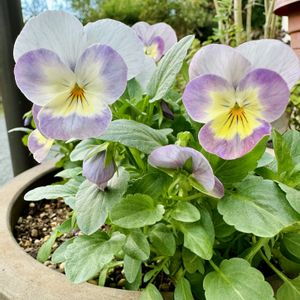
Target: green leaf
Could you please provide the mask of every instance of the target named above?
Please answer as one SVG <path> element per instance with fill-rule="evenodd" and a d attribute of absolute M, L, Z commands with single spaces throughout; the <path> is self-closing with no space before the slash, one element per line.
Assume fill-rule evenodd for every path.
<path fill-rule="evenodd" d="M 66 275 L 73 283 L 81 283 L 93 277 L 107 264 L 113 259 L 114 255 L 120 251 L 125 241 L 125 236 L 119 232 L 115 232 L 109 240 L 107 234 L 103 232 L 97 232 L 89 236 L 80 236 L 74 239 L 73 243 L 68 246 L 65 255 L 66 259 L 65 266 Z"/>
<path fill-rule="evenodd" d="M 155 201 L 148 195 L 138 194 L 129 195 L 114 206 L 110 216 L 113 223 L 124 228 L 137 228 L 142 227 L 147 225 L 151 225 L 157 222 L 162 219 L 164 212 L 164 207 L 161 205 L 156 205 Z"/>
<path fill-rule="evenodd" d="M 192 204 L 188 202 L 183 202 L 179 201 L 176 205 L 176 206 L 171 212 L 171 217 L 176 220 L 178 221 L 185 222 L 195 222 L 199 220 L 200 218 L 200 213 L 198 209 Z"/>
<path fill-rule="evenodd" d="M 300 298 L 300 276 L 299 276 L 294 279 L 284 282 L 285 283 L 281 286 L 280 287 L 277 292 L 276 297 L 277 300 L 299 300 Z"/>
<path fill-rule="evenodd" d="M 286 193 L 286 198 L 293 209 L 299 213 L 300 213 L 300 191 L 290 187 L 282 183 L 279 183 L 279 187 Z"/>
<path fill-rule="evenodd" d="M 142 232 L 141 230 L 134 230 L 132 231 L 131 231 L 127 238 L 123 248 L 124 253 L 130 256 L 134 259 L 142 261 L 147 260 L 150 254 L 150 247 L 146 237 Z"/>
<path fill-rule="evenodd" d="M 152 228 L 149 234 L 149 239 L 152 246 L 155 250 L 158 255 L 169 256 L 173 256 L 175 252 L 176 248 L 176 244 L 174 236 L 172 232 L 166 225 L 162 224 L 157 224 L 152 227 Z"/>
<path fill-rule="evenodd" d="M 73 228 L 72 223 L 72 219 L 70 218 L 68 219 L 58 226 L 56 228 L 57 231 L 62 234 L 66 234 L 70 232 Z"/>
<path fill-rule="evenodd" d="M 191 287 L 189 281 L 185 278 L 183 277 L 177 281 L 176 284 L 174 294 L 174 300 L 193 300 L 194 298 L 191 291 Z"/>
<path fill-rule="evenodd" d="M 112 179 L 108 183 L 108 185 L 105 191 L 100 190 L 96 185 L 87 180 L 83 182 L 79 188 L 77 195 L 76 194 L 75 210 L 77 214 L 77 223 L 82 232 L 86 234 L 91 234 L 98 230 L 105 222 L 108 214 L 112 206 L 118 202 L 127 189 L 127 185 L 129 180 L 129 173 L 122 168 L 120 168 L 114 175 Z"/>
<path fill-rule="evenodd" d="M 143 95 L 143 91 L 140 85 L 137 81 L 136 79 L 130 79 L 127 84 L 127 88 L 128 94 L 130 99 L 134 99 L 138 101 L 140 101 L 141 100 Z"/>
<path fill-rule="evenodd" d="M 284 194 L 274 182 L 257 177 L 252 176 L 247 178 L 242 182 L 236 185 L 234 190 L 226 194 L 222 200 L 218 202 L 218 211 L 222 214 L 224 219 L 227 224 L 232 225 L 238 230 L 242 232 L 249 233 L 262 237 L 272 237 L 279 233 L 284 228 L 300 220 L 300 216 L 293 210 L 285 198 Z"/>
<path fill-rule="evenodd" d="M 146 288 L 146 289 L 143 290 L 141 294 L 140 300 L 163 300 L 163 298 L 162 296 L 156 287 L 152 284 L 148 284 Z"/>
<path fill-rule="evenodd" d="M 277 161 L 278 169 L 278 173 L 280 176 L 280 181 L 288 185 L 288 186 L 295 187 L 300 184 L 300 132 L 293 130 L 288 130 L 284 135 L 280 135 L 278 132 L 274 131 L 272 136 L 273 140 L 274 149 Z"/>
<path fill-rule="evenodd" d="M 50 185 L 46 186 L 38 187 L 26 193 L 24 197 L 24 200 L 29 201 L 37 201 L 45 199 L 56 199 L 62 197 L 62 198 L 66 197 L 75 196 L 77 191 L 77 187 L 74 186 L 67 183 L 68 184 L 60 185 Z"/>
<path fill-rule="evenodd" d="M 124 260 L 124 270 L 125 276 L 127 280 L 129 283 L 133 283 L 136 279 L 141 268 L 141 261 L 139 260 L 137 260 L 127 255 L 125 255 Z"/>
<path fill-rule="evenodd" d="M 101 144 L 101 142 L 96 139 L 92 138 L 88 139 L 86 139 L 77 144 L 76 146 L 73 150 L 70 155 L 70 160 L 73 161 L 77 161 L 84 160 L 88 155 L 88 154 Z"/>
<path fill-rule="evenodd" d="M 184 246 L 202 258 L 207 260 L 211 259 L 213 253 L 214 235 L 214 229 L 212 221 L 210 215 L 205 209 L 201 209 L 201 217 L 200 221 L 193 223 L 176 223 L 184 235 Z"/>
<path fill-rule="evenodd" d="M 295 232 L 290 232 L 292 233 L 285 233 L 283 237 L 280 244 L 280 249 L 283 254 L 289 259 L 295 262 L 300 263 L 300 234 Z"/>
<path fill-rule="evenodd" d="M 265 281 L 263 275 L 256 269 L 250 266 L 250 265 L 246 260 L 239 258 L 233 258 L 229 260 L 223 260 L 220 266 L 217 270 L 206 275 L 203 285 L 205 290 L 205 295 L 207 300 L 252 300 L 257 299 L 270 300 L 274 300 L 272 287 Z"/>
<path fill-rule="evenodd" d="M 203 260 L 198 256 L 186 248 L 183 248 L 182 253 L 183 264 L 186 270 L 191 274 L 197 272 L 195 271 L 199 271 L 202 275 L 203 274 L 205 270 L 204 267 Z"/>
<path fill-rule="evenodd" d="M 254 149 L 243 157 L 233 160 L 224 160 L 220 158 L 213 158 L 216 160 L 214 170 L 215 176 L 219 178 L 219 179 L 224 185 L 228 185 L 234 183 L 239 182 L 243 179 L 248 175 L 250 171 L 252 171 L 257 167 L 258 161 L 264 153 L 266 148 L 266 144 L 268 137 L 263 138 Z"/>
<path fill-rule="evenodd" d="M 56 249 L 52 255 L 51 261 L 56 264 L 64 262 L 66 259 L 65 255 L 67 248 L 74 240 L 74 238 L 70 238 L 72 239 L 67 240 L 64 242 Z"/>
<path fill-rule="evenodd" d="M 43 244 L 39 250 L 37 255 L 37 259 L 38 261 L 43 263 L 44 262 L 48 259 L 51 253 L 51 251 L 53 244 L 54 244 L 57 237 L 57 233 L 55 230 L 51 235 L 49 239 Z"/>
<path fill-rule="evenodd" d="M 105 133 L 99 137 L 101 140 L 117 142 L 129 147 L 135 148 L 142 152 L 148 154 L 152 152 L 155 148 L 159 147 L 168 143 L 167 135 L 171 133 L 173 129 L 165 129 L 157 130 L 150 127 L 144 124 L 131 120 L 116 120 L 111 123 Z"/>
<path fill-rule="evenodd" d="M 71 178 L 76 177 L 76 176 L 81 174 L 82 170 L 82 168 L 80 167 L 77 167 L 73 168 L 69 168 L 62 171 L 56 174 L 55 177 L 59 177 L 68 179 Z"/>
<path fill-rule="evenodd" d="M 152 76 L 149 82 L 147 89 L 148 94 L 151 98 L 151 102 L 161 99 L 165 96 L 174 83 L 177 75 L 179 73 L 183 63 L 183 61 L 186 56 L 188 50 L 194 40 L 194 36 L 190 35 L 183 38 L 170 49 L 167 52 L 158 64 L 158 66 Z"/>
<path fill-rule="evenodd" d="M 172 178 L 168 175 L 158 170 L 154 170 L 152 171 L 147 173 L 133 182 L 129 189 L 129 193 L 141 193 L 146 194 L 154 198 L 158 198 L 159 197 L 167 191 L 167 189 L 171 183 L 172 182 Z"/>

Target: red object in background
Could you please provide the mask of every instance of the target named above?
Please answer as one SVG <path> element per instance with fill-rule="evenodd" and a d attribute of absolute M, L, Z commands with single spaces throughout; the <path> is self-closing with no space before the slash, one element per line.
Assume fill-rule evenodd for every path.
<path fill-rule="evenodd" d="M 291 46 L 297 54 L 300 59 L 300 0 L 277 0 L 275 3 L 274 13 L 277 15 L 282 16 L 288 16 L 288 30 L 291 37 Z"/>

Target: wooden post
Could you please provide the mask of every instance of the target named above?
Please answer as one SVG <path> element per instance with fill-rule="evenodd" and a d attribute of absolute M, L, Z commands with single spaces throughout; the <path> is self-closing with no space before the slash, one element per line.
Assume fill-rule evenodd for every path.
<path fill-rule="evenodd" d="M 25 98 L 18 89 L 15 83 L 13 71 L 15 63 L 13 59 L 13 46 L 16 38 L 23 26 L 23 21 L 20 0 L 0 0 L 0 39 L 1 43 L 0 50 L 0 83 L 4 108 L 7 129 L 10 129 L 23 126 L 22 115 L 31 109 L 31 103 L 27 100 Z M 22 143 L 21 138 L 24 133 L 13 133 L 8 134 L 14 176 L 33 166 L 35 163 L 28 150 Z"/>

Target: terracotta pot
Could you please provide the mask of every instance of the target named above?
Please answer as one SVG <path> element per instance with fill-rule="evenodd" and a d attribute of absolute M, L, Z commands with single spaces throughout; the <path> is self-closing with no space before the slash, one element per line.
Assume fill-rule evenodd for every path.
<path fill-rule="evenodd" d="M 45 184 L 45 179 L 48 184 L 55 170 L 53 163 L 46 163 L 33 168 L 21 174 L 12 180 L 6 185 L 0 189 L 0 300 L 61 300 L 74 300 L 78 299 L 87 300 L 97 299 L 106 300 L 138 300 L 141 292 L 128 291 L 124 290 L 101 287 L 86 283 L 77 285 L 73 284 L 62 274 L 48 268 L 34 259 L 19 246 L 13 236 L 12 231 L 21 211 L 25 204 L 23 197 L 26 191 L 35 186 Z"/>
<path fill-rule="evenodd" d="M 288 27 L 289 33 L 291 37 L 291 46 L 297 54 L 300 59 L 300 0 L 277 0 L 275 3 L 274 13 L 280 16 L 288 16 Z"/>

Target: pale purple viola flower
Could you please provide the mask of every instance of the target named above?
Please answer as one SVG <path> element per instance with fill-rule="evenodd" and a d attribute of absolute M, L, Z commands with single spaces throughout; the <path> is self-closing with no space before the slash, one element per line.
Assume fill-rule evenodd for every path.
<path fill-rule="evenodd" d="M 81 139 L 100 136 L 109 125 L 112 117 L 109 105 L 113 103 L 123 94 L 128 80 L 140 73 L 143 67 L 145 58 L 142 44 L 136 35 L 133 29 L 117 21 L 107 19 L 88 24 L 84 27 L 76 18 L 66 12 L 47 11 L 27 22 L 16 41 L 14 49 L 14 56 L 16 61 L 15 74 L 17 85 L 27 98 L 35 104 L 42 107 L 38 114 L 39 125 L 43 134 L 48 137 L 54 139 L 67 140 L 71 138 Z"/>
<path fill-rule="evenodd" d="M 214 174 L 212 169 L 207 159 L 203 155 L 203 154 L 190 147 L 183 147 L 176 145 L 168 145 L 157 148 L 151 152 L 148 158 L 149 164 L 155 167 L 167 169 L 179 169 L 183 167 L 188 159 L 192 158 L 192 171 L 191 175 L 200 183 L 207 192 L 213 196 L 218 198 L 222 198 L 224 194 L 224 189 L 223 185 L 219 180 Z"/>
<path fill-rule="evenodd" d="M 223 45 L 208 45 L 199 50 L 192 59 L 189 70 L 190 80 L 183 94 L 183 102 L 189 115 L 193 120 L 204 124 L 199 133 L 199 142 L 205 150 L 228 160 L 239 158 L 252 150 L 263 137 L 271 133 L 271 123 L 280 117 L 284 112 L 289 100 L 290 88 L 296 83 L 300 76 L 300 64 L 297 56 L 290 47 L 277 40 L 260 40 L 245 43 L 236 48 Z"/>
<path fill-rule="evenodd" d="M 113 161 L 109 162 L 107 166 L 105 163 L 106 151 L 102 151 L 94 156 L 83 161 L 83 173 L 82 173 L 87 179 L 95 184 L 102 190 L 104 190 L 107 185 L 107 183 L 113 176 L 115 172 L 115 165 Z"/>
<path fill-rule="evenodd" d="M 152 58 L 157 61 L 177 42 L 177 38 L 176 33 L 173 28 L 169 25 L 165 23 L 159 23 L 152 25 L 147 24 L 149 23 L 143 22 L 138 22 L 131 27 L 136 31 L 138 36 L 144 45 L 144 51 L 146 55 Z"/>
<path fill-rule="evenodd" d="M 47 158 L 48 155 L 54 142 L 54 140 L 50 138 L 47 137 L 41 133 L 41 130 L 39 125 L 38 114 L 41 109 L 41 107 L 36 105 L 33 105 L 32 111 L 32 115 L 35 122 L 36 128 L 36 129 L 32 131 L 28 137 L 28 141 L 27 145 L 30 152 L 32 153 L 35 160 L 40 163 Z"/>

